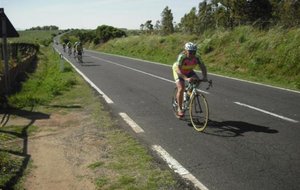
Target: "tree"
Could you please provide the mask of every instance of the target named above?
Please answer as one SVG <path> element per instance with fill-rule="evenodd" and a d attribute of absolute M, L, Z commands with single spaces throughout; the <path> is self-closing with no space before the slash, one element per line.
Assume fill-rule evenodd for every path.
<path fill-rule="evenodd" d="M 300 26 L 300 0 L 291 0 L 289 1 L 280 1 L 279 6 L 279 16 L 281 24 L 287 27 L 289 27 Z"/>
<path fill-rule="evenodd" d="M 152 30 L 153 32 L 153 27 L 152 20 L 147 20 L 144 26 L 146 29 L 147 30 L 151 32 Z"/>
<path fill-rule="evenodd" d="M 122 30 L 115 28 L 111 26 L 103 25 L 99 26 L 98 26 L 96 30 L 96 37 L 98 37 L 102 42 L 106 42 L 111 39 L 114 38 L 116 38 L 126 36 L 126 33 Z"/>
<path fill-rule="evenodd" d="M 140 30 L 143 31 L 145 26 L 146 25 L 142 24 L 140 26 Z"/>
<path fill-rule="evenodd" d="M 155 30 L 159 31 L 160 29 L 161 31 L 161 22 L 158 20 L 157 19 L 155 26 L 154 25 Z"/>
<path fill-rule="evenodd" d="M 195 32 L 195 27 L 197 23 L 197 20 L 196 7 L 193 7 L 188 14 L 185 14 L 181 19 L 180 27 L 182 31 L 186 32 L 191 34 Z"/>
<path fill-rule="evenodd" d="M 161 25 L 162 29 L 162 33 L 166 35 L 169 34 L 173 33 L 174 32 L 173 19 L 173 15 L 171 11 L 172 10 L 168 8 L 168 6 L 166 7 L 165 8 L 161 14 L 162 18 Z"/>
<path fill-rule="evenodd" d="M 213 12 L 212 5 L 211 3 L 207 3 L 207 1 L 206 0 L 200 3 L 199 2 L 199 7 L 198 18 L 196 24 L 197 25 L 196 29 L 196 33 L 199 34 L 203 32 L 208 29 L 214 28 L 215 26 L 215 21 L 213 16 Z"/>
<path fill-rule="evenodd" d="M 246 18 L 248 22 L 252 23 L 264 28 L 264 27 L 268 25 L 272 17 L 272 6 L 269 0 L 250 0 L 252 1 L 247 1 L 246 8 Z"/>

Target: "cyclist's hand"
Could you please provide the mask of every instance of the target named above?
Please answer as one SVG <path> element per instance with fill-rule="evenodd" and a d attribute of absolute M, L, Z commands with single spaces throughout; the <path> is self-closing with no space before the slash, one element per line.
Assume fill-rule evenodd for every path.
<path fill-rule="evenodd" d="M 195 80 L 192 76 L 191 78 L 187 78 L 188 83 L 189 82 L 193 82 L 191 81 Z"/>

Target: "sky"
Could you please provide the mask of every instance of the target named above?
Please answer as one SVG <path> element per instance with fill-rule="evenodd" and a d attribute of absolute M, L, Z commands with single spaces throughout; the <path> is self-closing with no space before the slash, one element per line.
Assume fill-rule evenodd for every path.
<path fill-rule="evenodd" d="M 61 29 L 77 28 L 80 29 L 94 29 L 103 24 L 112 26 L 118 28 L 137 29 L 148 20 L 152 20 L 152 24 L 155 25 L 156 21 L 161 19 L 161 13 L 167 5 L 171 9 L 174 18 L 173 21 L 179 23 L 181 18 L 186 14 L 194 7 L 198 7 L 201 0 L 0 0 L 0 7 L 4 8 L 4 11 L 6 15 L 17 30 L 21 30 L 28 29 L 32 27 L 53 25 L 57 26 Z"/>

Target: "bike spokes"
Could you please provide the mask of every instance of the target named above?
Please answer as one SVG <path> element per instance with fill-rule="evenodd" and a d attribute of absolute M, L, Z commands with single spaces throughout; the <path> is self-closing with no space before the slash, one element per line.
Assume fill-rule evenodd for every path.
<path fill-rule="evenodd" d="M 190 117 L 193 127 L 198 131 L 203 131 L 207 125 L 209 113 L 208 110 L 208 106 L 205 97 L 201 95 L 196 95 L 192 97 L 190 104 L 190 108 L 189 113 L 190 111 Z"/>

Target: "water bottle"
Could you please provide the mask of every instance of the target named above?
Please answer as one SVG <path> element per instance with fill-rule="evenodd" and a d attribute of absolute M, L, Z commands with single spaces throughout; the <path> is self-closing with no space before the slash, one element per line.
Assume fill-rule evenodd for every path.
<path fill-rule="evenodd" d="M 188 101 L 189 97 L 186 91 L 184 91 L 184 102 Z"/>

